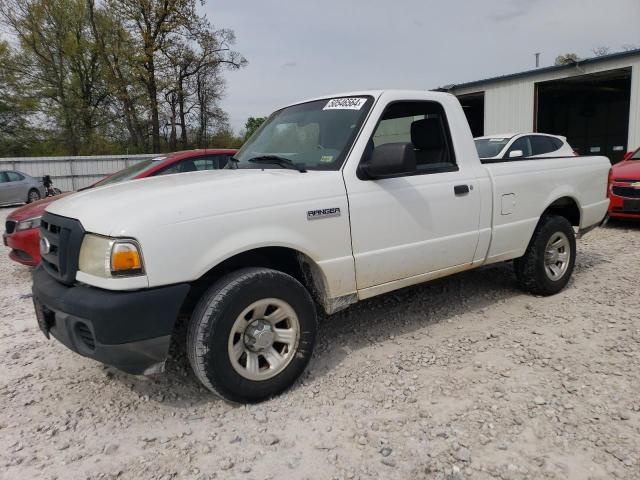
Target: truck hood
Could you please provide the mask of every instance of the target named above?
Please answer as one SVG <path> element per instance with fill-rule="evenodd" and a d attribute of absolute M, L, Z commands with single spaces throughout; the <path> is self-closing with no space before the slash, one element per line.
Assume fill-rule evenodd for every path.
<path fill-rule="evenodd" d="M 626 161 L 620 162 L 612 167 L 613 179 L 627 179 L 640 180 L 640 160 L 628 160 Z"/>
<path fill-rule="evenodd" d="M 90 189 L 59 200 L 47 207 L 47 212 L 79 220 L 86 231 L 113 236 L 136 236 L 136 232 L 146 228 L 170 225 L 211 216 L 226 215 L 251 209 L 255 209 L 325 198 L 335 194 L 335 188 L 323 188 L 329 185 L 334 186 L 337 179 L 341 179 L 340 171 L 310 171 L 306 173 L 282 169 L 225 169 L 152 177 Z"/>

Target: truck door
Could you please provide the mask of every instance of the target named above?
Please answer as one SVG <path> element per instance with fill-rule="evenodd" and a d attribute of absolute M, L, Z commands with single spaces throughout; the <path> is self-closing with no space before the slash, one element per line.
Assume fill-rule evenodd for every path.
<path fill-rule="evenodd" d="M 367 180 L 345 175 L 349 202 L 353 252 L 355 261 L 356 281 L 359 290 L 427 273 L 472 263 L 479 236 L 480 198 L 478 189 L 474 187 L 476 177 L 472 167 L 456 158 L 444 108 L 436 101 L 400 101 L 391 103 L 387 106 L 369 142 L 361 161 L 366 161 L 375 147 L 390 142 L 411 142 L 415 150 L 417 168 L 414 173 L 393 178 Z"/>

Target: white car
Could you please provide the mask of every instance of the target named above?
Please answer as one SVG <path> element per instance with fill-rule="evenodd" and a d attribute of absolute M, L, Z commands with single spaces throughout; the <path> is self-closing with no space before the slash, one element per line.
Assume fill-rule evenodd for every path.
<path fill-rule="evenodd" d="M 577 156 L 573 149 L 567 142 L 566 138 L 562 136 L 539 133 L 511 133 L 509 134 L 499 134 L 480 137 L 475 138 L 474 140 L 478 154 L 483 163 L 488 163 L 510 159 L 559 157 Z"/>
<path fill-rule="evenodd" d="M 480 162 L 465 115 L 456 97 L 445 93 L 393 90 L 360 92 L 313 99 L 288 106 L 273 113 L 223 170 L 175 174 L 91 189 L 49 204 L 41 222 L 41 265 L 33 272 L 33 296 L 40 328 L 77 353 L 138 375 L 162 371 L 178 317 L 189 318 L 185 346 L 193 371 L 205 387 L 231 401 L 254 402 L 273 396 L 290 386 L 304 370 L 315 346 L 317 308 L 331 314 L 361 300 L 401 288 L 492 263 L 513 260 L 520 287 L 537 295 L 552 295 L 568 283 L 576 257 L 576 231 L 584 232 L 598 225 L 608 211 L 607 185 L 610 163 L 606 157 L 557 158 L 511 161 L 484 165 Z"/>

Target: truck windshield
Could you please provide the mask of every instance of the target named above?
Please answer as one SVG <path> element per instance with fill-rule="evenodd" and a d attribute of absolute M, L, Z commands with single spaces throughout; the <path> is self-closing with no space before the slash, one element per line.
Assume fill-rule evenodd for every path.
<path fill-rule="evenodd" d="M 481 159 L 491 158 L 497 156 L 509 141 L 509 138 L 485 138 L 483 139 L 476 139 L 475 143 L 478 155 Z"/>
<path fill-rule="evenodd" d="M 253 169 L 299 167 L 304 170 L 339 170 L 373 102 L 373 98 L 369 96 L 331 98 L 290 106 L 273 113 L 251 137 L 234 157 L 235 161 L 229 162 L 227 168 L 249 168 Z"/>

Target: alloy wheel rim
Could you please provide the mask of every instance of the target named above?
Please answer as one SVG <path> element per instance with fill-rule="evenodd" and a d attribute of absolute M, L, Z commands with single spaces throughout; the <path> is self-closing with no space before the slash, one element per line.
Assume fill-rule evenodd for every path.
<path fill-rule="evenodd" d="M 545 254 L 544 265 L 546 274 L 552 281 L 557 281 L 563 277 L 567 270 L 569 265 L 571 250 L 571 248 L 568 237 L 562 232 L 555 232 L 550 238 L 545 249 Z"/>
<path fill-rule="evenodd" d="M 299 321 L 294 309 L 286 302 L 280 299 L 270 298 L 265 298 L 252 303 L 240 313 L 233 324 L 228 341 L 228 353 L 230 361 L 235 371 L 246 379 L 254 381 L 262 381 L 272 378 L 282 372 L 289 364 L 293 358 L 298 348 L 300 333 Z"/>
<path fill-rule="evenodd" d="M 31 193 L 30 191 L 29 198 L 31 202 L 33 202 L 39 200 L 39 195 L 37 192 L 33 191 Z"/>

